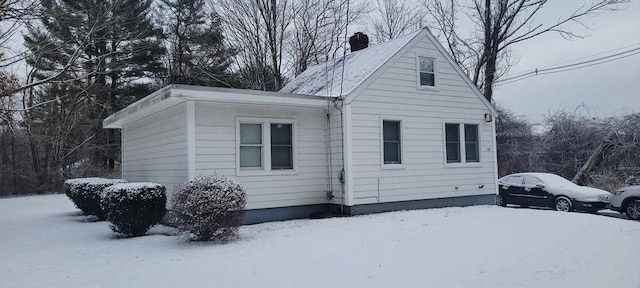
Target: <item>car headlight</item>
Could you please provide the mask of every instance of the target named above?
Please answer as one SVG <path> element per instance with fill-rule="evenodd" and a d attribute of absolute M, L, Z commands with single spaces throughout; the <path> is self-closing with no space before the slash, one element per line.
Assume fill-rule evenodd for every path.
<path fill-rule="evenodd" d="M 600 194 L 599 196 L 598 194 L 598 199 L 603 202 L 609 202 L 610 200 L 610 194 Z"/>
<path fill-rule="evenodd" d="M 616 196 L 621 194 L 625 191 L 623 190 L 616 190 L 618 191 L 613 191 L 613 192 L 612 194 Z"/>

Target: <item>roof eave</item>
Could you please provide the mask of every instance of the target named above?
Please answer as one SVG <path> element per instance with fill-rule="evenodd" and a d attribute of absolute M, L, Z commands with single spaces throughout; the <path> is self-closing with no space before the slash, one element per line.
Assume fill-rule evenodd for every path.
<path fill-rule="evenodd" d="M 103 120 L 103 128 L 114 129 L 120 129 L 125 125 L 143 118 L 157 112 L 181 103 L 185 101 L 203 101 L 220 103 L 239 104 L 248 104 L 264 106 L 296 107 L 317 108 L 327 107 L 327 103 L 328 97 L 284 93 L 264 91 L 235 89 L 214 87 L 208 87 L 172 84 L 158 90 L 140 100 L 113 114 Z"/>
<path fill-rule="evenodd" d="M 162 102 L 166 103 L 172 96 L 172 90 L 175 85 L 168 85 L 129 105 L 123 109 L 105 118 L 102 123 L 103 128 L 112 129 L 118 129 L 125 125 L 132 116 L 136 115 L 140 116 L 144 109 L 158 104 Z M 171 102 L 178 102 L 181 100 L 176 101 Z"/>
<path fill-rule="evenodd" d="M 224 88 L 216 87 L 207 87 L 183 85 L 177 85 L 173 92 L 173 97 L 177 97 L 184 100 L 205 101 L 222 103 L 245 104 L 250 104 L 274 106 L 301 107 L 307 107 L 311 108 L 318 107 L 326 107 L 327 101 L 331 97 L 284 93 L 267 91 L 249 90 Z"/>

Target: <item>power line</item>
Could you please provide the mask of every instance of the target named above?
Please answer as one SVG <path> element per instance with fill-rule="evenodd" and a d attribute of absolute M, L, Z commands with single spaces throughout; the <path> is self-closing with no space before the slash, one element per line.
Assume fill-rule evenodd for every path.
<path fill-rule="evenodd" d="M 611 52 L 617 51 L 640 45 L 640 41 L 639 43 L 636 43 L 625 46 L 620 47 L 613 49 L 608 50 L 585 56 L 568 60 L 553 64 L 545 66 L 540 68 L 541 69 L 552 67 L 558 65 L 567 63 L 592 57 L 604 54 Z M 514 72 L 514 74 L 521 74 L 525 72 L 523 72 Z"/>
<path fill-rule="evenodd" d="M 571 64 L 548 68 L 535 69 L 532 71 L 527 72 L 504 79 L 497 81 L 496 80 L 496 84 L 505 84 L 512 83 L 517 81 L 526 79 L 534 76 L 555 73 L 583 68 L 605 63 L 624 58 L 640 53 L 640 47 L 627 50 L 598 58 L 580 62 Z M 566 68 L 573 68 L 571 69 L 564 69 Z M 566 61 L 562 63 L 569 62 Z M 559 70 L 561 71 L 554 71 Z"/>
<path fill-rule="evenodd" d="M 541 75 L 551 74 L 563 72 L 580 69 L 588 67 L 602 64 L 629 57 L 640 53 L 640 51 L 636 51 L 636 52 L 620 56 L 613 58 L 607 57 L 604 62 L 601 58 L 600 60 L 595 59 L 592 61 L 585 61 L 585 63 L 581 63 L 581 66 L 573 67 L 578 65 L 567 65 L 550 69 L 545 69 L 542 73 L 538 69 L 537 73 L 516 79 L 510 80 L 502 80 L 505 82 L 501 82 L 500 85 L 504 85 L 523 80 L 536 76 Z M 639 48 L 634 50 L 640 50 Z M 567 69 L 561 69 L 565 67 Z M 588 65 L 583 65 L 586 63 Z"/>

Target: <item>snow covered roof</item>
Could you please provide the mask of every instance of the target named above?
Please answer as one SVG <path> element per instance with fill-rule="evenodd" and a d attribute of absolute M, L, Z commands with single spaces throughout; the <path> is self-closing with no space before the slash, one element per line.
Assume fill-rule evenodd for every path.
<path fill-rule="evenodd" d="M 294 79 L 279 91 L 282 93 L 287 93 L 334 97 L 348 94 L 358 87 L 393 56 L 399 51 L 411 40 L 423 30 L 420 30 L 393 40 L 366 48 L 329 61 L 309 68 Z"/>
<path fill-rule="evenodd" d="M 312 95 L 302 95 L 287 93 L 238 89 L 215 87 L 208 87 L 176 84 L 172 84 L 162 88 L 143 98 L 133 103 L 103 120 L 103 128 L 115 128 L 119 129 L 126 125 L 163 110 L 186 101 L 208 101 L 222 103 L 236 103 L 262 105 L 278 105 L 290 107 L 326 107 L 326 98 Z"/>

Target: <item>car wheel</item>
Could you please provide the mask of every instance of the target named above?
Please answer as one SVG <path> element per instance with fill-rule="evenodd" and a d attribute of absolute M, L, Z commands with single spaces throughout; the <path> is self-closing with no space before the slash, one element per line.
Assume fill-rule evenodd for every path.
<path fill-rule="evenodd" d="M 563 196 L 559 197 L 558 197 L 555 202 L 554 209 L 558 211 L 567 212 L 571 211 L 572 207 L 572 205 L 571 200 Z"/>
<path fill-rule="evenodd" d="M 625 208 L 625 212 L 628 218 L 634 220 L 639 220 L 640 218 L 640 200 L 632 200 L 627 203 Z"/>
<path fill-rule="evenodd" d="M 507 205 L 507 203 L 505 197 L 499 194 L 496 197 L 496 205 L 503 207 L 506 207 Z"/>

